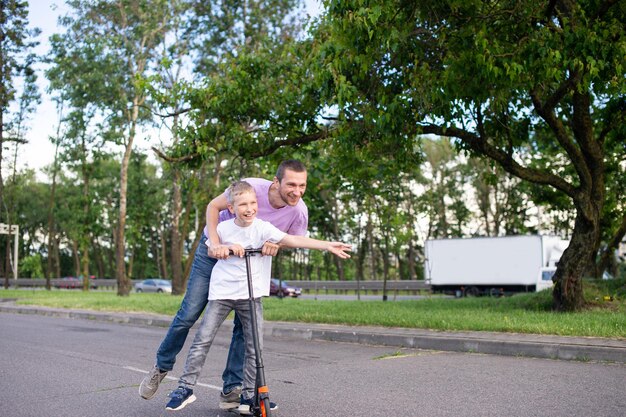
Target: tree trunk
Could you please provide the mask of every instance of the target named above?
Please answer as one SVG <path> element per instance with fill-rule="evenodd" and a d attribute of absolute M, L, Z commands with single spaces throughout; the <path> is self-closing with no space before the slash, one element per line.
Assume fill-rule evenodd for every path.
<path fill-rule="evenodd" d="M 61 274 L 61 270 L 60 253 L 59 249 L 60 243 L 60 236 L 56 235 L 54 236 L 53 245 L 53 251 L 54 263 L 53 261 L 54 268 L 54 272 L 53 277 L 56 278 L 60 278 Z"/>
<path fill-rule="evenodd" d="M 91 205 L 89 195 L 89 169 L 87 166 L 87 152 L 84 135 L 82 137 L 82 166 L 83 186 L 82 190 L 83 196 L 83 221 L 85 222 L 82 227 L 82 231 L 80 239 L 81 260 L 81 264 L 83 280 L 83 291 L 89 291 L 90 287 L 89 277 L 90 275 L 89 270 L 90 258 L 89 251 L 91 240 L 89 236 L 90 234 L 90 226 L 91 222 L 90 215 L 90 207 Z"/>
<path fill-rule="evenodd" d="M 72 240 L 72 248 L 74 264 L 74 276 L 78 277 L 79 275 L 80 277 L 80 269 L 81 265 L 80 260 L 79 245 L 77 240 L 73 239 Z"/>
<path fill-rule="evenodd" d="M 340 236 L 338 221 L 339 213 L 339 206 L 338 201 L 335 194 L 332 194 L 331 198 L 332 198 L 333 209 L 331 212 L 331 216 L 333 224 L 333 234 L 334 239 L 339 240 Z M 339 280 L 341 281 L 345 281 L 345 277 L 344 268 L 343 262 L 337 257 L 333 257 Z"/>
<path fill-rule="evenodd" d="M 555 283 L 553 293 L 553 308 L 558 311 L 579 311 L 584 305 L 584 298 L 582 284 L 582 278 L 586 269 L 595 256 L 600 240 L 600 224 L 601 200 L 596 200 L 584 205 L 577 204 L 577 214 L 570 244 L 561 257 L 553 279 Z"/>
<path fill-rule="evenodd" d="M 199 223 L 198 229 L 197 229 L 195 234 L 195 238 L 191 247 L 190 254 L 186 261 L 183 275 L 185 279 L 185 283 L 184 284 L 186 288 L 187 281 L 189 276 L 195 255 L 197 249 L 202 236 L 204 227 L 203 223 Z"/>
<path fill-rule="evenodd" d="M 48 254 L 47 261 L 47 265 L 45 274 L 46 282 L 46 289 L 50 291 L 51 287 L 50 279 L 53 274 L 54 265 L 53 264 L 53 241 L 55 233 L 54 211 L 56 188 L 56 182 L 58 158 L 58 150 L 59 146 L 58 141 L 55 147 L 54 161 L 53 159 L 52 181 L 48 208 L 48 224 L 47 247 Z M 59 128 L 57 128 L 57 138 L 59 133 Z"/>
<path fill-rule="evenodd" d="M 371 213 L 368 213 L 368 218 L 366 226 L 366 231 L 367 237 L 366 237 L 368 244 L 368 250 L 370 254 L 370 269 L 371 267 L 370 275 L 371 275 L 370 279 L 375 281 L 377 272 L 377 265 L 376 258 L 375 247 L 373 239 L 373 226 L 371 217 Z"/>
<path fill-rule="evenodd" d="M 103 278 L 107 275 L 105 275 L 105 270 L 104 263 L 102 257 L 102 248 L 95 239 L 93 240 L 92 241 L 92 246 L 94 249 L 94 256 L 98 273 L 98 278 Z"/>
<path fill-rule="evenodd" d="M 166 231 L 164 225 L 163 227 L 163 222 L 160 222 L 159 227 L 159 233 L 160 245 L 157 249 L 157 259 L 159 263 L 159 270 L 161 271 L 160 276 L 165 279 L 169 279 L 169 274 L 167 264 L 167 246 L 166 235 L 165 237 Z"/>
<path fill-rule="evenodd" d="M 136 125 L 139 113 L 139 100 L 136 96 L 133 101 L 132 113 L 129 118 L 130 120 L 130 130 L 121 165 L 120 176 L 120 197 L 118 227 L 116 233 L 116 278 L 118 286 L 117 296 L 127 296 L 130 294 L 131 284 L 126 272 L 125 255 L 125 233 L 127 202 L 128 174 L 129 161 L 132 153 L 133 143 L 136 131 Z"/>
<path fill-rule="evenodd" d="M 409 243 L 408 256 L 407 264 L 409 280 L 416 280 L 417 278 L 416 267 L 415 257 L 416 259 L 416 251 L 412 239 Z"/>
<path fill-rule="evenodd" d="M 180 233 L 180 220 L 182 209 L 182 200 L 180 184 L 181 178 L 180 172 L 175 166 L 173 170 L 174 175 L 173 182 L 172 221 L 171 228 L 171 249 L 170 253 L 171 259 L 172 281 L 172 295 L 184 294 L 185 289 L 182 274 L 183 274 L 182 265 L 182 241 Z"/>
<path fill-rule="evenodd" d="M 83 291 L 89 291 L 90 287 L 89 276 L 90 276 L 89 271 L 89 264 L 90 260 L 89 253 L 89 245 L 82 244 L 81 253 L 82 251 L 81 263 L 81 267 L 83 279 Z M 82 240 L 84 241 L 84 237 Z"/>
<path fill-rule="evenodd" d="M 129 295 L 130 287 L 126 274 L 125 245 L 126 204 L 127 178 L 128 160 L 126 156 L 123 158 L 120 180 L 120 203 L 118 224 L 116 230 L 116 250 L 115 254 L 116 266 L 115 270 L 118 287 L 117 295 L 121 296 L 125 296 Z M 125 154 L 129 154 L 129 152 L 125 152 Z"/>

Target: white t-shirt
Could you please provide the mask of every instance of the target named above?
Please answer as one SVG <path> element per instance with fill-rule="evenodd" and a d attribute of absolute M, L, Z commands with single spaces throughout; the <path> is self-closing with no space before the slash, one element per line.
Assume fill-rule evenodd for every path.
<path fill-rule="evenodd" d="M 209 290 L 209 300 L 224 299 L 232 300 L 245 299 L 249 297 L 248 293 L 247 276 L 245 258 L 231 256 L 225 260 L 219 259 L 212 271 Z M 277 243 L 284 238 L 286 234 L 278 229 L 270 223 L 256 218 L 250 226 L 246 227 L 237 226 L 233 219 L 220 222 L 217 227 L 217 233 L 223 245 L 239 244 L 245 249 L 261 248 L 266 241 Z M 255 255 L 250 257 L 254 297 L 269 296 L 272 256 Z"/>

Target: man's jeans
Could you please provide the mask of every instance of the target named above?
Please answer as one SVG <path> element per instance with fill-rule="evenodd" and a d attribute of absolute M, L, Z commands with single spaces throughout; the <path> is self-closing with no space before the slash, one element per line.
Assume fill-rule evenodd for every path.
<path fill-rule="evenodd" d="M 169 371 L 173 369 L 177 354 L 181 351 L 190 329 L 199 318 L 207 304 L 210 279 L 213 267 L 218 260 L 208 256 L 205 236 L 203 235 L 196 251 L 188 281 L 187 288 L 181 306 L 171 324 L 166 335 L 157 352 L 156 365 L 162 370 Z M 231 391 L 234 387 L 242 385 L 243 377 L 244 345 L 243 329 L 239 318 L 235 316 L 233 333 L 226 366 L 222 376 L 224 384 L 223 388 L 225 393 Z"/>
<path fill-rule="evenodd" d="M 207 308 L 188 354 L 183 373 L 179 380 L 179 385 L 188 388 L 193 388 L 196 383 L 218 329 L 231 311 L 235 310 L 242 323 L 245 336 L 246 351 L 242 395 L 246 399 L 252 398 L 254 394 L 256 371 L 254 341 L 252 335 L 252 314 L 248 298 L 240 300 L 210 300 Z M 262 343 L 263 313 L 261 301 L 258 297 L 254 303 L 256 312 L 259 343 L 262 351 Z"/>

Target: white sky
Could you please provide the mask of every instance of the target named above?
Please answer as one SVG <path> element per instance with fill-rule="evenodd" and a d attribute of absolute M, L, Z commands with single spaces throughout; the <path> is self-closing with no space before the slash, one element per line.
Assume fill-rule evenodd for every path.
<path fill-rule="evenodd" d="M 18 153 L 18 169 L 32 168 L 39 172 L 43 167 L 52 163 L 54 156 L 54 147 L 48 138 L 56 133 L 57 121 L 56 108 L 46 91 L 48 83 L 43 73 L 44 66 L 39 64 L 38 83 L 42 99 L 41 103 L 32 116 L 28 124 L 29 131 L 26 135 L 28 143 L 20 146 Z M 39 27 L 42 32 L 38 39 L 40 43 L 35 52 L 40 56 L 47 54 L 49 47 L 47 40 L 53 34 L 61 31 L 61 27 L 57 25 L 57 18 L 69 10 L 65 4 L 64 0 L 29 0 L 29 17 L 30 27 Z M 305 0 L 306 12 L 313 16 L 318 15 L 321 8 L 321 0 Z M 138 147 L 142 149 L 148 149 L 151 144 L 139 142 Z"/>

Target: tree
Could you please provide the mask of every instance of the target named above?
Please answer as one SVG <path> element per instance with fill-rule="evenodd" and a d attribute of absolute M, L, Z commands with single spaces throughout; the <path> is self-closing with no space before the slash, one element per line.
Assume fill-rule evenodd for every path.
<path fill-rule="evenodd" d="M 28 29 L 28 3 L 24 1 L 8 0 L 2 2 L 0 9 L 0 222 L 9 223 L 15 220 L 10 218 L 10 208 L 6 204 L 4 192 L 4 181 L 2 172 L 3 162 L 3 151 L 7 142 L 14 142 L 16 155 L 18 143 L 23 143 L 23 123 L 38 99 L 36 84 L 36 76 L 32 67 L 36 57 L 29 51 L 39 43 L 31 39 L 39 34 L 39 29 Z M 19 102 L 17 112 L 12 113 L 11 105 L 15 102 L 20 83 L 23 88 L 23 93 L 17 97 Z M 5 287 L 9 283 L 5 281 Z"/>
<path fill-rule="evenodd" d="M 162 64 L 155 75 L 150 79 L 149 88 L 150 94 L 154 99 L 154 107 L 159 114 L 166 113 L 162 118 L 164 125 L 169 129 L 172 139 L 172 146 L 177 146 L 180 141 L 180 131 L 183 130 L 184 114 L 188 111 L 185 98 L 188 85 L 183 76 L 191 50 L 191 45 L 196 29 L 193 24 L 193 17 L 190 13 L 193 3 L 185 1 L 175 1 L 170 3 L 175 14 L 171 21 L 171 35 L 163 39 L 161 57 Z M 164 170 L 171 179 L 170 231 L 170 263 L 172 282 L 172 295 L 184 294 L 186 287 L 186 276 L 183 276 L 183 255 L 185 239 L 181 229 L 181 221 L 183 214 L 183 183 L 184 177 L 183 164 L 168 161 L 164 158 Z M 162 278 L 168 276 L 167 259 L 164 246 L 161 251 L 164 255 L 157 256 L 160 260 Z M 161 240 L 166 241 L 162 232 Z"/>
<path fill-rule="evenodd" d="M 88 100 L 99 109 L 104 122 L 100 124 L 100 135 L 106 139 L 122 146 L 123 150 L 119 179 L 119 211 L 115 242 L 116 276 L 118 283 L 118 295 L 129 295 L 130 285 L 126 269 L 126 246 L 125 241 L 128 189 L 128 168 L 139 126 L 151 117 L 144 108 L 147 95 L 142 81 L 158 63 L 157 48 L 169 29 L 168 23 L 171 13 L 168 0 L 141 1 L 137 0 L 99 0 L 95 2 L 84 0 L 72 0 L 67 3 L 73 8 L 72 14 L 63 18 L 62 22 L 68 29 L 67 33 L 59 36 L 59 41 L 68 55 L 76 56 L 77 60 L 63 60 L 61 71 L 68 68 L 72 74 L 80 75 L 74 82 L 82 83 L 86 90 Z M 73 71 L 72 67 L 80 67 L 82 72 Z"/>
<path fill-rule="evenodd" d="M 465 172 L 465 165 L 456 154 L 452 142 L 447 138 L 429 139 L 423 139 L 422 147 L 424 163 L 420 173 L 415 179 L 424 186 L 425 190 L 418 204 L 422 212 L 427 213 L 429 221 L 428 230 L 426 238 L 460 237 L 464 235 L 463 231 L 464 227 L 469 220 L 470 213 L 463 199 L 467 191 L 463 188 L 467 176 Z"/>
<path fill-rule="evenodd" d="M 626 9 L 617 1 L 588 1 L 470 2 L 455 0 L 436 2 L 387 1 L 383 2 L 327 1 L 327 13 L 317 33 L 326 42 L 321 52 L 335 83 L 336 101 L 346 131 L 359 122 L 399 151 L 411 152 L 411 141 L 416 134 L 427 133 L 454 138 L 459 147 L 496 162 L 506 171 L 520 179 L 554 189 L 567 196 L 576 213 L 570 244 L 556 270 L 553 295 L 556 310 L 577 310 L 583 306 L 582 277 L 589 264 L 595 264 L 604 231 L 615 230 L 614 238 L 623 236 L 625 228 L 603 226 L 603 220 L 615 225 L 624 225 L 626 213 L 623 193 L 618 181 L 624 178 L 625 93 Z"/>

